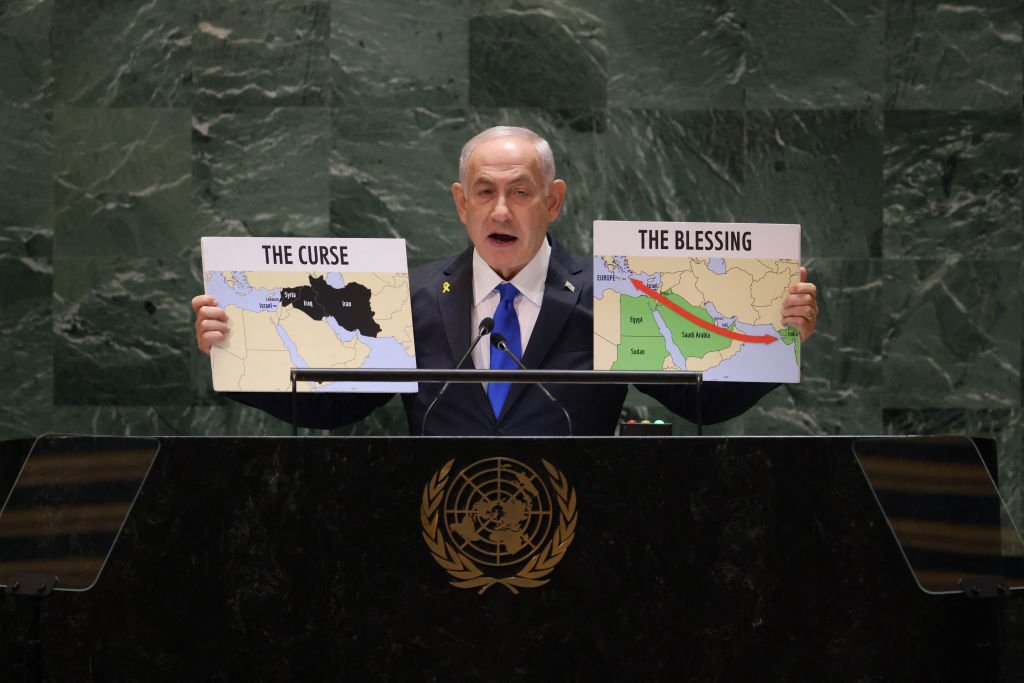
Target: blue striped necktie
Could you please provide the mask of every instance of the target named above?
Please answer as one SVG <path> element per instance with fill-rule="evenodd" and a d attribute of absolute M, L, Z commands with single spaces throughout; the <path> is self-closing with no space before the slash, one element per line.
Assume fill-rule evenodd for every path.
<path fill-rule="evenodd" d="M 502 283 L 496 288 L 500 295 L 500 299 L 494 317 L 494 325 L 493 332 L 502 334 L 508 342 L 509 349 L 517 358 L 521 358 L 522 352 L 519 320 L 514 305 L 515 298 L 519 293 L 515 286 L 510 283 Z M 510 389 L 510 383 L 500 382 L 489 382 L 488 387 L 488 395 L 495 417 L 499 416 Z M 503 351 L 493 347 L 490 351 L 490 369 L 513 369 L 519 366 Z"/>

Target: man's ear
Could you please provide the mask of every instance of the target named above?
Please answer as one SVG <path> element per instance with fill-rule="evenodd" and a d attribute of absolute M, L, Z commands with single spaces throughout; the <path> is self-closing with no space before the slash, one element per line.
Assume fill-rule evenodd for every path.
<path fill-rule="evenodd" d="M 466 220 L 466 197 L 460 182 L 454 182 L 451 187 L 452 194 L 456 209 L 461 221 L 465 224 Z"/>
<path fill-rule="evenodd" d="M 550 184 L 548 193 L 545 199 L 548 212 L 548 216 L 549 222 L 553 222 L 558 216 L 561 210 L 566 195 L 567 189 L 566 183 L 560 179 L 556 179 Z"/>

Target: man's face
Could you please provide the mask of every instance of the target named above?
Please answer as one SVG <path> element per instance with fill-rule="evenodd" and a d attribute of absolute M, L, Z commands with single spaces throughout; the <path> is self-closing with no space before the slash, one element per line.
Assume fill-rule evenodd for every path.
<path fill-rule="evenodd" d="M 469 159 L 465 186 L 458 182 L 453 184 L 452 193 L 460 219 L 466 227 L 470 239 L 485 262 L 506 281 L 512 279 L 537 253 L 546 236 L 548 224 L 557 218 L 565 195 L 566 187 L 563 181 L 555 180 L 545 189 L 538 153 L 530 141 L 517 137 L 501 137 L 479 144 Z"/>

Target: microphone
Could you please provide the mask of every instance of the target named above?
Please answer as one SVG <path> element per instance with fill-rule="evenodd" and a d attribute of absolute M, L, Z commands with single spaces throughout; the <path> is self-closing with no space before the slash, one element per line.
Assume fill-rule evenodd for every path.
<path fill-rule="evenodd" d="M 465 361 L 467 359 L 483 337 L 491 332 L 494 326 L 494 320 L 490 317 L 486 317 L 480 321 L 477 334 L 468 349 L 455 367 L 455 369 L 460 369 Z M 444 394 L 451 383 L 450 381 L 444 383 L 438 393 L 427 407 L 421 422 L 421 435 L 424 434 L 428 416 L 435 405 Z"/>
<path fill-rule="evenodd" d="M 511 350 L 505 337 L 500 333 L 493 333 L 491 336 L 491 345 L 507 354 L 517 365 L 521 370 L 528 370 Z M 555 398 L 539 381 L 536 385 L 552 403 L 558 407 L 563 413 L 567 424 L 569 437 L 573 435 L 573 430 L 571 418 L 568 412 L 562 403 Z"/>

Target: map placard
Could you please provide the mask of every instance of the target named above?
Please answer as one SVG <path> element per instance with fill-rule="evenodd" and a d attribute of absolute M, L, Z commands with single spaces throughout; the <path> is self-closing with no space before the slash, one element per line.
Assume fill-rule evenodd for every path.
<path fill-rule="evenodd" d="M 790 286 L 799 282 L 800 226 L 793 224 L 755 224 L 594 221 L 594 370 L 701 371 L 705 381 L 800 382 L 800 340 L 796 329 L 781 325 L 781 310 Z"/>
<path fill-rule="evenodd" d="M 211 349 L 212 384 L 216 391 L 251 392 L 291 392 L 290 368 L 416 368 L 416 364 L 405 240 L 395 239 L 203 237 L 201 241 L 205 289 L 227 313 L 230 331 L 225 340 Z M 307 392 L 416 392 L 417 383 L 330 382 L 326 383 L 302 382 L 296 389 Z"/>

